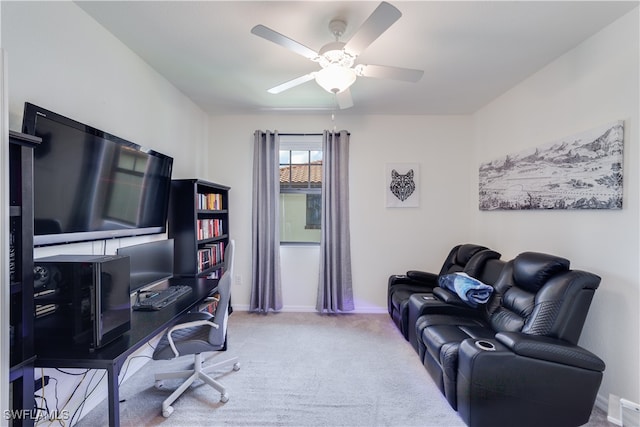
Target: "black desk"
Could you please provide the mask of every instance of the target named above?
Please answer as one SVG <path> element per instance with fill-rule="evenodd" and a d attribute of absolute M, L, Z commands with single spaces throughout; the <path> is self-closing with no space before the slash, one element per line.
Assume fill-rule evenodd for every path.
<path fill-rule="evenodd" d="M 38 339 L 36 343 L 36 350 L 37 358 L 34 366 L 53 368 L 74 368 L 105 369 L 108 375 L 109 407 L 109 425 L 115 427 L 119 426 L 119 397 L 118 376 L 127 357 L 176 321 L 179 316 L 191 310 L 214 291 L 218 283 L 218 279 L 202 279 L 187 278 L 185 279 L 170 279 L 169 284 L 185 284 L 193 287 L 193 292 L 181 298 L 177 301 L 159 311 L 132 311 L 131 320 L 131 329 L 122 336 L 98 350 L 90 351 L 87 345 L 82 346 Z"/>

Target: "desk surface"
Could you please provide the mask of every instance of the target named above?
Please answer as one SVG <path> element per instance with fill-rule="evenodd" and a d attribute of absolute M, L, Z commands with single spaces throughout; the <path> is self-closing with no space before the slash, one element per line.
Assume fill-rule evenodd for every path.
<path fill-rule="evenodd" d="M 193 287 L 193 291 L 159 311 L 131 311 L 131 329 L 123 335 L 100 349 L 91 351 L 87 344 L 81 345 L 75 345 L 57 340 L 44 340 L 39 338 L 36 342 L 36 350 L 37 358 L 34 364 L 39 367 L 94 368 L 104 369 L 112 365 L 120 365 L 132 353 L 173 323 L 181 315 L 192 309 L 204 299 L 212 293 L 217 285 L 218 279 L 190 278 L 180 278 L 176 279 L 169 279 L 169 284 L 185 284 Z"/>

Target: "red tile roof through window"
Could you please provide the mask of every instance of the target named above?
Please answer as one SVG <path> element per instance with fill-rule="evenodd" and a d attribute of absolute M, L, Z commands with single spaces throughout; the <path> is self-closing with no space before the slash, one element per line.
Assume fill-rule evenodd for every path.
<path fill-rule="evenodd" d="M 308 182 L 309 176 L 309 164 L 293 164 L 291 167 L 291 183 L 304 183 Z M 322 161 L 311 162 L 311 183 L 318 183 L 322 182 Z M 280 183 L 289 183 L 289 165 L 280 168 Z"/>

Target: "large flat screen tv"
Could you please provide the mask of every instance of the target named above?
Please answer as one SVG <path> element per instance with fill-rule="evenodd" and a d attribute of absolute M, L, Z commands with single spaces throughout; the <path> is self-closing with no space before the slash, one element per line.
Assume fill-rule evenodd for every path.
<path fill-rule="evenodd" d="M 34 245 L 38 246 L 74 242 L 105 239 L 166 232 L 166 227 L 173 159 L 162 154 L 29 103 L 25 103 L 23 122 L 23 133 L 42 137 L 42 143 L 34 149 Z"/>

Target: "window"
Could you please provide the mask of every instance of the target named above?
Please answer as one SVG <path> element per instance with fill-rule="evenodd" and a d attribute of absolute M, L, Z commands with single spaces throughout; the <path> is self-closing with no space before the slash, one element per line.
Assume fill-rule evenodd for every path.
<path fill-rule="evenodd" d="M 282 243 L 320 243 L 321 213 L 322 165 L 322 150 L 321 135 L 280 135 L 280 219 L 280 239 Z"/>

